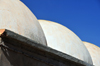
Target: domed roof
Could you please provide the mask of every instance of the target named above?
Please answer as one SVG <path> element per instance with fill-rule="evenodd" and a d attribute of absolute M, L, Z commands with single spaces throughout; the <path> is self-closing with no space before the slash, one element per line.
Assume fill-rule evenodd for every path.
<path fill-rule="evenodd" d="M 83 42 L 87 48 L 90 53 L 91 57 L 92 57 L 93 65 L 96 66 L 100 66 L 100 48 L 93 44 L 87 42 Z"/>
<path fill-rule="evenodd" d="M 17 33 L 33 40 L 38 43 L 40 43 L 46 45 L 46 40 L 44 34 L 40 25 L 37 19 L 31 11 L 19 0 L 0 0 L 0 29 L 8 29 Z"/>
<path fill-rule="evenodd" d="M 51 21 L 43 20 L 38 20 L 40 24 L 41 25 L 47 40 L 47 46 L 51 47 L 52 48 L 60 51 L 70 55 L 84 61 L 90 64 L 92 64 L 92 61 L 89 53 L 84 45 L 77 35 L 75 35 L 72 31 L 65 27 L 57 23 Z"/>

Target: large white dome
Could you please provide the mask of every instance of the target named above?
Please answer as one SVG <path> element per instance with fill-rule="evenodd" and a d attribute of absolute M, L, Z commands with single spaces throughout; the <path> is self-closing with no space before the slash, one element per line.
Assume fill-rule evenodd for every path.
<path fill-rule="evenodd" d="M 70 55 L 84 61 L 90 64 L 92 64 L 92 61 L 90 55 L 88 51 L 82 42 L 79 38 L 79 37 L 75 35 L 72 31 L 65 27 L 57 23 L 45 20 L 38 20 L 40 24 L 41 25 L 47 40 L 47 46 L 48 46 L 52 48 L 60 51 Z"/>
<path fill-rule="evenodd" d="M 100 66 L 100 48 L 93 44 L 87 42 L 83 42 L 87 48 L 90 53 L 91 57 L 92 57 L 93 65 L 96 66 Z"/>
<path fill-rule="evenodd" d="M 36 42 L 46 45 L 46 42 L 44 34 L 41 27 L 33 13 L 19 0 L 0 0 L 0 29 L 8 29 L 17 33 L 33 40 Z"/>

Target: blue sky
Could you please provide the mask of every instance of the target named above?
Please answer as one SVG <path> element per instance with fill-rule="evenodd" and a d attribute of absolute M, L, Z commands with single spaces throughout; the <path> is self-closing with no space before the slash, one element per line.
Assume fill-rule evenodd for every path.
<path fill-rule="evenodd" d="M 79 37 L 82 41 L 86 41 L 94 44 L 100 47 L 100 0 L 21 0 L 34 14 L 37 18 L 38 19 L 43 19 L 52 21 L 57 22 L 67 27 L 71 30 L 77 35 L 79 36 Z"/>

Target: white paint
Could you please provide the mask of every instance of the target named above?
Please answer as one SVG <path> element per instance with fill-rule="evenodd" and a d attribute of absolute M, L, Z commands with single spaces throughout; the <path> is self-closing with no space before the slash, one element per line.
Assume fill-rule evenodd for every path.
<path fill-rule="evenodd" d="M 43 29 L 45 35 L 47 40 L 47 46 L 48 46 L 52 48 L 60 51 L 70 55 L 74 57 L 84 61 L 90 64 L 92 64 L 92 61 L 89 53 L 84 45 L 77 35 L 75 35 L 72 31 L 65 27 L 57 23 L 52 22 L 50 21 L 42 20 L 38 20 Z"/>
<path fill-rule="evenodd" d="M 87 48 L 92 58 L 93 64 L 95 66 L 100 66 L 100 48 L 93 44 L 87 42 L 83 42 Z"/>
<path fill-rule="evenodd" d="M 37 20 L 37 19 L 34 15 L 21 1 L 17 0 L 0 0 L 0 29 L 8 29 L 17 33 L 33 40 L 36 42 L 46 45 L 46 40 L 44 34 L 40 25 Z"/>

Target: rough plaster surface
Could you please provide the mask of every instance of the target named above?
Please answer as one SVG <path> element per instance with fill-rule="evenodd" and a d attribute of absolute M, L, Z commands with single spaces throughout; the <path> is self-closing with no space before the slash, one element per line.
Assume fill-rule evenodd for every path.
<path fill-rule="evenodd" d="M 70 55 L 84 61 L 88 63 L 92 64 L 91 56 L 90 55 L 88 51 L 82 42 L 77 35 L 75 35 L 72 31 L 65 27 L 61 25 L 54 22 L 43 20 L 38 20 L 43 29 L 44 32 L 47 40 L 47 46 L 51 47 L 52 48 L 60 51 Z"/>
<path fill-rule="evenodd" d="M 38 43 L 40 43 L 46 45 L 46 40 L 43 32 L 40 25 L 37 20 L 37 19 L 31 11 L 19 0 L 0 0 L 0 29 L 8 29 L 17 33 L 33 40 L 37 42 Z"/>
<path fill-rule="evenodd" d="M 93 44 L 87 42 L 83 42 L 87 48 L 92 58 L 93 64 L 95 66 L 100 66 L 100 48 Z"/>

